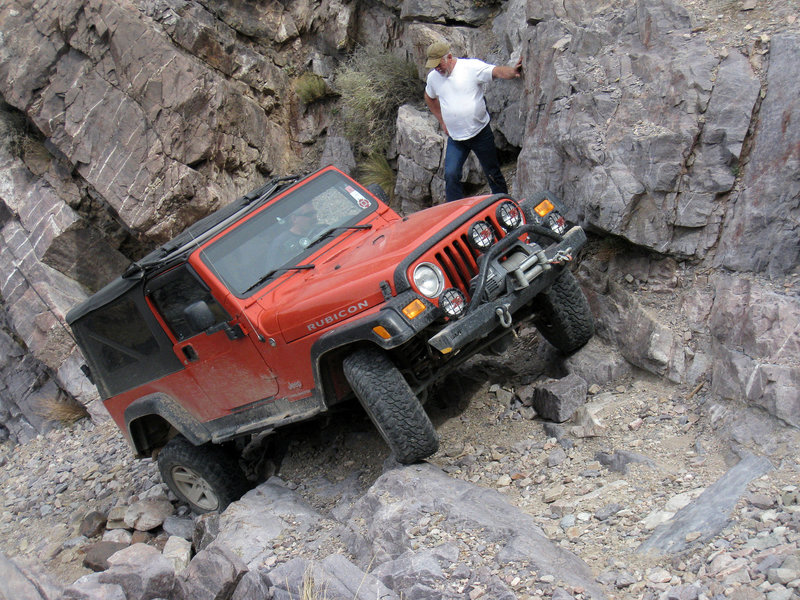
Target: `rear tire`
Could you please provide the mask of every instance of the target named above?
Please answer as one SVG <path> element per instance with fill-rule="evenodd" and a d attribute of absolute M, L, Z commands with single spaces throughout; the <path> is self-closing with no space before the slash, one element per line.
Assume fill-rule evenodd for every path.
<path fill-rule="evenodd" d="M 239 499 L 250 487 L 235 457 L 227 453 L 223 448 L 210 444 L 194 446 L 185 437 L 178 435 L 168 442 L 158 455 L 157 460 L 162 479 L 177 497 L 188 504 L 196 513 L 221 512 L 232 502 Z"/>
<path fill-rule="evenodd" d="M 343 360 L 343 367 L 345 376 L 365 410 L 400 463 L 409 464 L 419 461 L 435 453 L 439 446 L 438 436 L 431 422 L 419 400 L 394 364 L 384 352 L 376 348 L 365 347 L 354 352 Z"/>
<path fill-rule="evenodd" d="M 534 319 L 534 323 L 547 341 L 563 353 L 570 354 L 584 346 L 594 334 L 594 320 L 587 301 L 572 272 L 565 267 L 549 289 L 539 294 L 533 301 L 538 314 Z"/>

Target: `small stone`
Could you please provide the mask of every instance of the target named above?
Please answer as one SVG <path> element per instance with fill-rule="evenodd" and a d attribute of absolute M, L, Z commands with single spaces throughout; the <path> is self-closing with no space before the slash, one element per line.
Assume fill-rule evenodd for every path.
<path fill-rule="evenodd" d="M 636 583 L 636 579 L 631 573 L 623 571 L 619 573 L 614 583 L 615 587 L 619 589 L 623 589 L 631 586 Z"/>
<path fill-rule="evenodd" d="M 162 554 L 171 561 L 174 567 L 175 573 L 179 573 L 187 567 L 191 558 L 191 542 L 179 536 L 170 536 L 165 545 Z"/>
<path fill-rule="evenodd" d="M 618 503 L 610 503 L 603 507 L 595 513 L 594 517 L 600 521 L 604 521 L 611 517 L 611 516 L 615 515 L 623 509 L 622 505 Z"/>
<path fill-rule="evenodd" d="M 685 537 L 685 541 L 690 543 L 695 541 L 699 539 L 702 535 L 702 533 L 700 532 L 689 532 L 691 533 L 687 533 Z"/>
<path fill-rule="evenodd" d="M 121 543 L 128 545 L 132 544 L 132 536 L 131 532 L 125 529 L 111 529 L 113 530 L 108 530 L 103 534 L 102 541 Z"/>
<path fill-rule="evenodd" d="M 560 484 L 556 484 L 545 489 L 543 493 L 543 502 L 548 503 L 552 503 L 561 498 L 564 494 L 566 490 L 564 486 Z"/>
<path fill-rule="evenodd" d="M 498 487 L 506 487 L 510 485 L 511 485 L 512 481 L 511 477 L 509 475 L 505 474 L 504 474 L 497 479 L 496 484 Z"/>
<path fill-rule="evenodd" d="M 561 448 L 557 448 L 548 455 L 547 462 L 548 467 L 552 468 L 561 465 L 567 458 L 566 452 Z"/>
<path fill-rule="evenodd" d="M 85 567 L 97 572 L 107 570 L 109 566 L 108 558 L 120 550 L 129 546 L 127 544 L 101 541 L 90 546 L 87 550 L 83 562 Z"/>
<path fill-rule="evenodd" d="M 107 518 L 106 515 L 98 511 L 92 511 L 85 516 L 79 528 L 79 534 L 88 538 L 94 537 L 100 534 L 106 527 Z"/>
<path fill-rule="evenodd" d="M 128 506 L 118 506 L 111 509 L 108 514 L 106 526 L 107 529 L 123 529 L 128 528 L 124 521 Z"/>
<path fill-rule="evenodd" d="M 672 580 L 672 575 L 666 569 L 662 568 L 654 568 L 647 573 L 647 580 L 653 583 L 668 583 Z"/>
<path fill-rule="evenodd" d="M 148 531 L 161 526 L 165 519 L 174 513 L 174 508 L 168 500 L 164 499 L 146 499 L 136 502 L 127 508 L 124 519 L 125 523 L 128 527 L 141 531 Z"/>

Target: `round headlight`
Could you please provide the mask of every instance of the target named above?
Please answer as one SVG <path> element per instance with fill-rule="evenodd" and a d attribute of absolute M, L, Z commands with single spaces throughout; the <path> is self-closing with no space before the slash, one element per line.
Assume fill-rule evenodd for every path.
<path fill-rule="evenodd" d="M 496 216 L 502 227 L 507 231 L 509 231 L 518 227 L 522 224 L 522 213 L 519 207 L 514 202 L 508 201 L 504 201 L 497 207 Z"/>
<path fill-rule="evenodd" d="M 421 263 L 414 268 L 413 277 L 414 283 L 419 291 L 425 296 L 429 298 L 435 298 L 441 293 L 444 286 L 444 278 L 439 268 L 431 263 Z"/>
<path fill-rule="evenodd" d="M 474 222 L 470 227 L 468 239 L 470 244 L 476 249 L 480 251 L 484 251 L 491 247 L 494 241 L 494 234 L 489 224 L 482 220 Z"/>
<path fill-rule="evenodd" d="M 459 290 L 455 288 L 449 288 L 443 292 L 439 299 L 439 306 L 446 314 L 452 318 L 458 318 L 463 314 L 467 306 L 466 296 Z"/>

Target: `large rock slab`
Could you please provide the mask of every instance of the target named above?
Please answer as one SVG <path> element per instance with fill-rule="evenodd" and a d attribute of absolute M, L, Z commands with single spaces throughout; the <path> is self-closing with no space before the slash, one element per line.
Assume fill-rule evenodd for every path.
<path fill-rule="evenodd" d="M 789 424 L 800 427 L 800 397 L 797 392 L 800 381 L 800 369 L 795 360 L 800 353 L 800 300 L 795 296 L 790 296 L 771 291 L 749 279 L 719 275 L 715 280 L 717 293 L 709 316 L 709 327 L 712 337 L 712 351 L 714 356 L 712 390 L 715 396 L 728 399 L 743 399 L 760 406 Z"/>
<path fill-rule="evenodd" d="M 530 517 L 509 503 L 501 493 L 460 480 L 452 479 L 434 465 L 421 464 L 391 470 L 383 474 L 360 500 L 354 503 L 346 520 L 352 531 L 348 545 L 361 566 L 380 564 L 405 556 L 409 561 L 409 551 L 426 551 L 426 540 L 421 533 L 418 540 L 410 533 L 424 515 L 436 522 L 437 531 L 458 536 L 473 532 L 485 542 L 497 544 L 499 549 L 495 557 L 485 559 L 489 566 L 496 560 L 501 566 L 513 561 L 523 572 L 528 569 L 542 575 L 553 575 L 556 581 L 583 588 L 592 596 L 602 596 L 587 565 L 576 556 L 552 543 Z"/>
<path fill-rule="evenodd" d="M 320 561 L 310 561 L 300 558 L 293 559 L 270 571 L 267 577 L 275 600 L 290 600 L 301 597 L 314 597 L 315 593 L 330 598 L 345 598 L 355 600 L 394 600 L 401 597 L 382 584 L 376 577 L 361 570 L 343 556 L 334 554 Z"/>
<path fill-rule="evenodd" d="M 0 587 L 0 600 L 55 600 L 61 596 L 61 587 L 39 567 L 20 565 L 0 551 L 0 579 L 2 583 Z"/>
<path fill-rule="evenodd" d="M 523 50 L 525 81 L 522 113 L 527 115 L 514 192 L 523 197 L 545 188 L 555 190 L 572 203 L 570 218 L 589 227 L 616 234 L 659 252 L 704 256 L 716 242 L 725 209 L 717 198 L 731 190 L 735 179 L 733 172 L 760 88 L 747 59 L 734 51 L 721 65 L 701 37 L 691 35 L 691 22 L 685 10 L 670 0 L 643 0 L 634 4 L 598 5 L 537 0 L 527 2 L 528 21 L 536 24 Z"/>
<path fill-rule="evenodd" d="M 770 57 L 767 75 L 767 91 L 758 114 L 758 131 L 743 180 L 742 191 L 737 195 L 732 213 L 725 226 L 717 259 L 723 266 L 740 271 L 766 271 L 771 276 L 782 275 L 796 268 L 800 254 L 797 242 L 800 217 L 800 180 L 797 175 L 800 158 L 800 128 L 789 124 L 800 121 L 800 101 L 796 93 L 796 82 L 800 76 L 800 35 L 774 35 L 770 43 Z"/>
<path fill-rule="evenodd" d="M 698 498 L 677 512 L 669 521 L 658 526 L 650 537 L 638 547 L 637 552 L 644 553 L 650 552 L 674 554 L 684 551 L 693 543 L 707 543 L 729 523 L 730 515 L 741 495 L 745 492 L 750 481 L 766 473 L 773 468 L 768 459 L 746 453 L 739 462 L 711 486 L 706 489 Z M 692 542 L 687 541 L 688 534 L 695 534 L 690 538 Z"/>

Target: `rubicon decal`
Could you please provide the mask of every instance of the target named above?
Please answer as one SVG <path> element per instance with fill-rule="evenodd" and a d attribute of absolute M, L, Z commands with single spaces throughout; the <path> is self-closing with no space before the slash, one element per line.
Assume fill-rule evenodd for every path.
<path fill-rule="evenodd" d="M 364 310 L 369 307 L 369 303 L 367 300 L 363 300 L 326 316 L 307 325 L 307 331 L 313 331 L 318 330 L 338 321 L 346 318 Z"/>

